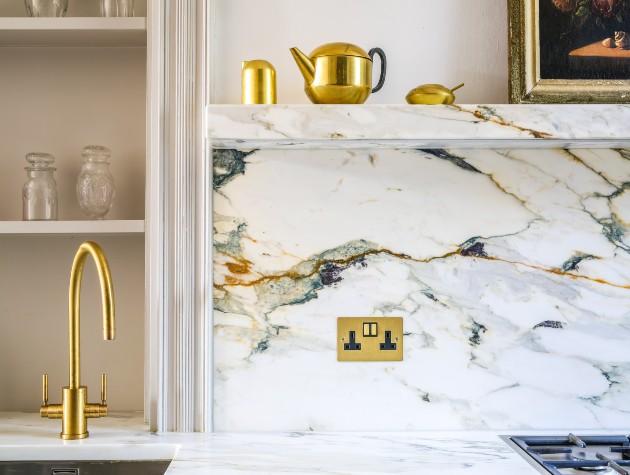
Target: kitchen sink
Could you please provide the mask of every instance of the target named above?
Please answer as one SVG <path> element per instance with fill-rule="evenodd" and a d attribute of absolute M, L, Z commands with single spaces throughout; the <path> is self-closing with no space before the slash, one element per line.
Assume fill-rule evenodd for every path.
<path fill-rule="evenodd" d="M 6 445 L 0 446 L 0 475 L 159 475 L 164 475 L 179 446 L 170 444 L 125 444 L 48 445 Z"/>
<path fill-rule="evenodd" d="M 147 461 L 141 461 L 8 461 L 0 462 L 0 475 L 163 475 L 168 468 L 171 460 Z"/>

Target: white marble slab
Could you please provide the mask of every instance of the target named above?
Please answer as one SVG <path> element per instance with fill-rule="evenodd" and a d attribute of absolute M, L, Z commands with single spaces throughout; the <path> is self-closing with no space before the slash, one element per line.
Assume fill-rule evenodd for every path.
<path fill-rule="evenodd" d="M 472 105 L 437 106 L 397 105 L 263 105 L 252 106 L 232 105 L 209 105 L 206 111 L 207 136 L 215 148 L 253 149 L 272 148 L 364 148 L 433 148 L 437 147 L 482 148 L 621 148 L 630 146 L 630 107 L 626 105 Z"/>
<path fill-rule="evenodd" d="M 443 150 L 352 150 L 215 152 L 214 200 L 215 262 L 214 422 L 219 430 L 308 430 L 545 429 L 573 427 L 616 429 L 630 428 L 630 151 L 624 150 L 509 150 L 447 149 Z M 337 316 L 403 316 L 405 332 L 405 360 L 401 363 L 340 363 L 336 362 Z M 582 119 L 597 134 L 607 130 L 593 116 Z M 486 125 L 512 135 L 512 128 L 490 124 Z M 472 114 L 444 108 L 444 114 Z M 484 127 L 470 120 L 460 127 Z M 267 128 L 275 135 L 275 122 Z"/>
<path fill-rule="evenodd" d="M 0 413 L 0 461 L 24 459 L 39 460 L 47 459 L 70 460 L 79 455 L 85 460 L 115 460 L 123 453 L 126 460 L 143 459 L 147 453 L 175 453 L 166 475 L 294 474 L 369 474 L 406 473 L 420 475 L 433 475 L 437 473 L 448 475 L 534 475 L 539 473 L 513 451 L 493 432 L 353 433 L 248 433 L 182 434 L 174 433 L 154 434 L 147 432 L 140 415 L 116 414 L 112 417 L 90 421 L 90 437 L 80 441 L 64 441 L 59 438 L 60 422 L 40 418 L 38 414 Z"/>

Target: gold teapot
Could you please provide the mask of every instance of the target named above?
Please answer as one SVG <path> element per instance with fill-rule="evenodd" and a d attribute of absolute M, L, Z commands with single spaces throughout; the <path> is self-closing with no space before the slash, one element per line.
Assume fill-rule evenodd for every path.
<path fill-rule="evenodd" d="M 379 91 L 384 84 L 386 72 L 386 59 L 385 54 L 381 48 L 373 48 L 368 53 L 358 46 L 347 43 L 337 42 L 323 45 L 317 48 L 307 56 L 297 48 L 291 48 L 290 50 L 305 80 L 305 91 L 311 102 L 318 104 L 360 104 L 365 102 L 370 94 Z M 372 88 L 372 74 L 373 58 L 376 53 L 381 58 L 381 73 L 376 87 Z"/>

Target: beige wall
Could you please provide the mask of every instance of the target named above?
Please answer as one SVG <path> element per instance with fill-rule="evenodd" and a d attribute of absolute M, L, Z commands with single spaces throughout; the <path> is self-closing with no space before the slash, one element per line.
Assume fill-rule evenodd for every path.
<path fill-rule="evenodd" d="M 117 338 L 113 341 L 102 341 L 102 315 L 100 305 L 100 291 L 94 265 L 89 259 L 85 267 L 82 294 L 81 345 L 82 353 L 82 383 L 89 386 L 90 402 L 98 402 L 100 395 L 100 373 L 108 373 L 110 408 L 114 410 L 143 409 L 143 353 L 144 314 L 143 305 L 144 271 L 144 236 L 134 236 L 28 237 L 0 237 L 0 410 L 38 411 L 41 403 L 41 374 L 47 371 L 49 375 L 49 397 L 51 403 L 61 403 L 61 387 L 68 384 L 68 290 L 70 270 L 76 249 L 83 240 L 91 239 L 100 243 L 107 255 L 114 282 L 116 309 Z"/>
<path fill-rule="evenodd" d="M 89 144 L 107 145 L 112 151 L 111 170 L 116 184 L 116 199 L 107 219 L 144 219 L 145 127 L 145 104 L 146 50 L 142 48 L 0 48 L 0 63 L 2 67 L 0 78 L 0 131 L 0 195 L 2 202 L 0 209 L 0 220 L 19 220 L 22 216 L 21 188 L 26 178 L 24 156 L 30 152 L 50 152 L 56 157 L 55 175 L 59 191 L 59 219 L 84 219 L 76 199 L 75 184 L 81 169 L 81 148 Z"/>

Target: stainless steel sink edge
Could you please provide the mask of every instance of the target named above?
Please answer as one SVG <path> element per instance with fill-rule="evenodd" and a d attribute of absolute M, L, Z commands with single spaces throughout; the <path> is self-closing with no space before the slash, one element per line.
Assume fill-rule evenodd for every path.
<path fill-rule="evenodd" d="M 136 444 L 131 443 L 103 444 L 67 445 L 0 445 L 0 461 L 62 461 L 138 461 L 173 460 L 180 449 L 180 444 L 158 443 L 154 444 L 140 443 Z"/>
<path fill-rule="evenodd" d="M 67 461 L 57 460 L 55 461 L 6 461 L 0 462 L 0 475 L 115 475 L 164 475 L 172 460 L 150 461 L 146 460 L 142 461 L 98 461 L 94 460 L 86 461 Z"/>

